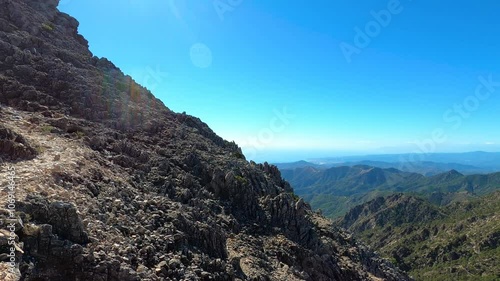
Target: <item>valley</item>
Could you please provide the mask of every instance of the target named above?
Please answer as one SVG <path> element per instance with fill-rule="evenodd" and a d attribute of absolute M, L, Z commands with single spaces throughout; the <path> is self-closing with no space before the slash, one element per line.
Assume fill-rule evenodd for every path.
<path fill-rule="evenodd" d="M 494 192 L 500 188 L 500 173 L 464 175 L 456 170 L 449 171 L 428 176 L 413 172 L 404 172 L 394 168 L 382 168 L 365 165 L 341 166 L 318 165 L 307 162 L 297 162 L 301 164 L 277 164 L 280 168 L 284 178 L 289 181 L 298 195 L 303 196 L 316 209 L 321 209 L 326 216 L 333 217 L 343 216 L 350 208 L 380 196 L 402 192 L 425 198 L 438 205 L 444 205 L 467 198 L 472 198 Z M 447 164 L 447 166 L 458 167 L 462 164 Z M 431 164 L 429 169 L 437 165 Z M 378 162 L 369 162 L 374 165 Z M 388 166 L 385 162 L 384 167 Z"/>
<path fill-rule="evenodd" d="M 429 175 L 403 171 L 390 167 L 388 162 L 358 161 L 351 166 L 337 166 L 337 164 L 317 164 L 304 161 L 277 164 L 281 169 L 284 178 L 288 180 L 297 193 L 318 210 L 335 221 L 334 225 L 349 231 L 360 241 L 368 245 L 417 280 L 472 280 L 498 280 L 500 276 L 500 216 L 500 173 L 465 175 L 455 170 Z M 465 169 L 470 167 L 461 164 L 427 163 L 418 163 L 427 171 L 436 167 L 461 167 Z M 368 163 L 381 166 L 384 168 L 357 164 Z"/>
<path fill-rule="evenodd" d="M 354 233 L 359 240 L 367 243 L 376 250 L 418 280 L 498 280 L 500 276 L 500 226 L 500 192 L 497 191 L 486 196 L 462 201 L 443 206 L 436 206 L 422 199 L 401 194 L 397 194 L 386 197 L 380 197 L 353 208 L 343 217 L 338 219 L 336 223 Z"/>

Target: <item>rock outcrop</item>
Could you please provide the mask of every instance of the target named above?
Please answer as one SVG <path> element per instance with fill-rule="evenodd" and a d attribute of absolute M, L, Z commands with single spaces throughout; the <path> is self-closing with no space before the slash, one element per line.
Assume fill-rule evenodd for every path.
<path fill-rule="evenodd" d="M 38 154 L 35 148 L 31 146 L 28 142 L 23 136 L 16 133 L 1 125 L 0 126 L 0 158 L 7 159 L 11 161 L 24 160 L 33 158 Z"/>
<path fill-rule="evenodd" d="M 142 87 L 107 60 L 93 56 L 88 49 L 88 43 L 77 31 L 78 21 L 57 10 L 58 0 L 0 0 L 0 121 L 0 152 L 4 162 L 0 168 L 0 179 L 4 183 L 8 176 L 6 166 L 16 171 L 16 238 L 18 242 L 16 270 L 13 278 L 24 280 L 93 280 L 97 281 L 164 280 L 409 280 L 407 276 L 316 213 L 294 195 L 293 191 L 274 166 L 246 161 L 237 145 L 219 138 L 203 121 L 191 116 L 172 112 L 148 90 Z M 7 222 L 12 211 L 5 209 L 0 214 L 0 221 Z M 0 254 L 8 253 L 8 248 L 0 244 Z M 5 203 L 6 190 L 2 190 L 2 207 Z M 2 262 L 9 259 L 0 255 Z"/>

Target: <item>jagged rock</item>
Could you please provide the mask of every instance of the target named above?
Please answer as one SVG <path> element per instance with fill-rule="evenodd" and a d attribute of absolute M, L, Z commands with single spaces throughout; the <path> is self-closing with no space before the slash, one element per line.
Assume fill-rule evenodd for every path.
<path fill-rule="evenodd" d="M 36 149 L 32 147 L 26 139 L 21 135 L 11 130 L 0 125 L 0 159 L 5 159 L 9 161 L 14 161 L 25 160 L 34 158 L 37 154 Z"/>
<path fill-rule="evenodd" d="M 487 236 L 485 240 L 481 241 L 480 246 L 481 250 L 494 249 L 498 247 L 500 243 L 500 230 L 495 232 L 494 232 Z"/>
<path fill-rule="evenodd" d="M 52 226 L 55 233 L 61 236 L 62 238 L 67 239 L 75 243 L 83 244 L 89 242 L 88 235 L 84 230 L 82 222 L 77 213 L 75 206 L 69 203 L 61 202 L 54 202 L 50 203 L 46 200 L 40 197 L 36 197 L 30 195 L 25 202 L 21 202 L 18 206 L 18 210 L 30 215 L 33 219 L 35 221 L 39 223 L 46 223 Z"/>
<path fill-rule="evenodd" d="M 406 275 L 367 249 L 356 244 L 349 236 L 312 211 L 309 206 L 292 194 L 293 190 L 273 165 L 246 162 L 237 144 L 223 140 L 198 118 L 172 112 L 148 90 L 139 85 L 107 59 L 94 57 L 88 49 L 88 42 L 77 32 L 78 21 L 56 10 L 57 0 L 0 0 L 0 104 L 14 110 L 28 122 L 25 128 L 0 113 L 1 120 L 16 128 L 16 136 L 29 134 L 47 145 L 58 146 L 47 152 L 14 155 L 25 162 L 17 163 L 19 170 L 38 169 L 37 179 L 26 178 L 32 194 L 19 198 L 17 209 L 25 224 L 16 231 L 24 252 L 19 266 L 23 280 L 86 280 L 101 281 L 159 280 L 410 280 Z"/>

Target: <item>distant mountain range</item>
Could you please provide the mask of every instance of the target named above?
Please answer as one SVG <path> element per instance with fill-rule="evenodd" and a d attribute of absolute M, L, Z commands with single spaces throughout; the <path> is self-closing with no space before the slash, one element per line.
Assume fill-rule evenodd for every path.
<path fill-rule="evenodd" d="M 426 176 L 430 176 L 446 172 L 452 170 L 456 170 L 463 174 L 474 174 L 489 173 L 497 170 L 491 169 L 485 169 L 477 167 L 471 165 L 467 165 L 455 163 L 442 163 L 426 161 L 424 162 L 398 163 L 394 163 L 379 161 L 374 161 L 366 160 L 364 161 L 354 162 L 350 162 L 334 165 L 335 166 L 348 166 L 365 165 L 377 167 L 382 168 L 395 168 L 400 170 L 406 172 L 418 173 Z"/>
<path fill-rule="evenodd" d="M 346 229 L 353 233 L 356 239 L 368 244 L 383 256 L 418 280 L 500 280 L 498 268 L 500 253 L 500 174 L 500 153 L 473 152 L 460 154 L 433 154 L 418 162 L 399 162 L 399 159 L 411 159 L 409 155 L 392 155 L 358 156 L 341 158 L 328 158 L 277 164 L 284 178 L 290 182 L 296 193 L 310 203 L 313 208 L 321 210 L 325 215 L 335 219 L 335 225 Z"/>
<path fill-rule="evenodd" d="M 431 176 L 452 170 L 456 170 L 464 174 L 473 174 L 490 173 L 497 170 L 491 169 L 487 169 L 474 166 L 455 163 L 440 163 L 427 161 L 423 162 L 399 163 L 395 162 L 393 163 L 389 162 L 366 160 L 350 162 L 328 163 L 323 162 L 320 164 L 301 160 L 301 161 L 285 163 L 276 163 L 275 165 L 281 169 L 292 169 L 297 168 L 312 167 L 320 169 L 326 169 L 334 167 L 363 165 L 381 168 L 395 168 L 405 172 L 418 173 L 427 176 Z"/>
<path fill-rule="evenodd" d="M 430 176 L 442 173 L 451 170 L 456 170 L 463 174 L 485 174 L 500 171 L 500 153 L 484 152 L 470 152 L 468 153 L 459 153 L 419 154 L 396 154 L 334 157 L 319 158 L 288 163 L 280 163 L 274 164 L 281 169 L 287 169 L 307 167 L 312 167 L 324 169 L 342 166 L 348 166 L 365 165 L 382 168 L 394 168 L 406 172 L 419 173 L 426 176 Z"/>
<path fill-rule="evenodd" d="M 355 207 L 335 223 L 353 232 L 355 237 L 367 243 L 373 248 L 418 280 L 500 280 L 500 272 L 498 268 L 500 258 L 500 192 L 495 192 L 487 196 L 456 203 L 442 207 L 436 206 L 423 199 L 401 194 L 397 194 L 386 197 L 380 197 Z"/>
<path fill-rule="evenodd" d="M 346 165 L 350 166 L 354 165 L 363 164 L 385 168 L 392 167 L 404 171 L 421 173 L 427 175 L 428 172 L 435 174 L 448 170 L 455 169 L 465 174 L 482 173 L 488 173 L 500 171 L 500 152 L 488 152 L 476 151 L 478 152 L 454 153 L 411 154 L 389 154 L 371 155 L 338 157 L 330 157 L 311 159 L 308 162 L 315 164 L 320 164 L 326 166 L 333 166 Z"/>
<path fill-rule="evenodd" d="M 315 165 L 303 167 L 286 169 L 281 164 L 281 171 L 284 178 L 289 181 L 297 194 L 301 196 L 311 204 L 313 208 L 320 209 L 328 216 L 333 217 L 345 214 L 350 208 L 379 196 L 388 195 L 398 192 L 403 192 L 420 195 L 430 199 L 434 203 L 442 205 L 465 198 L 487 194 L 500 188 L 500 173 L 470 175 L 466 175 L 454 170 L 432 176 L 427 176 L 417 173 L 404 172 L 394 168 L 381 168 L 364 165 L 333 167 L 329 168 L 319 167 Z"/>

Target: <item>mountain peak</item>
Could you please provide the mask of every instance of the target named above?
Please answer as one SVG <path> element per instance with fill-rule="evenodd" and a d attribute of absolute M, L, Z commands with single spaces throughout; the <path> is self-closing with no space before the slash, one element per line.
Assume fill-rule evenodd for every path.
<path fill-rule="evenodd" d="M 11 280 L 111 280 L 401 280 L 409 280 L 408 276 L 356 242 L 296 197 L 275 166 L 246 161 L 238 146 L 219 137 L 201 120 L 192 116 L 172 112 L 149 91 L 124 74 L 111 61 L 93 56 L 86 41 L 78 32 L 78 20 L 56 10 L 58 1 L 0 0 L 0 157 L 0 178 L 7 179 L 10 169 L 23 176 L 16 194 L 16 227 L 11 235 L 19 242 Z M 9 219 L 9 210 L 0 208 L 0 223 Z M 8 255 L 6 244 L 0 244 L 0 254 Z M 6 196 L 1 196 L 0 204 L 7 207 Z M 8 267 L 7 263 L 0 262 L 1 269 Z"/>
<path fill-rule="evenodd" d="M 430 177 L 430 179 L 435 180 L 439 182 L 448 181 L 465 177 L 464 175 L 454 169 L 447 172 L 446 172 Z"/>
<path fill-rule="evenodd" d="M 453 169 L 449 171 L 448 174 L 453 175 L 460 176 L 464 176 L 463 174 L 454 169 Z"/>

